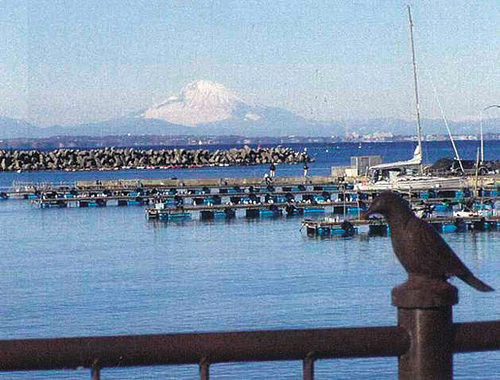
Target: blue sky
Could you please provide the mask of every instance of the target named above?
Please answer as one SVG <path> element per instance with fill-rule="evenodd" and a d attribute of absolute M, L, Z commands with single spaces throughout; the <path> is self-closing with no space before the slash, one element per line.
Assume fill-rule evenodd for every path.
<path fill-rule="evenodd" d="M 24 119 L 40 125 L 61 124 L 65 125 L 104 120 L 123 116 L 150 106 L 177 92 L 190 81 L 201 79 L 217 81 L 236 92 L 245 100 L 286 108 L 305 117 L 320 120 L 337 120 L 391 117 L 410 119 L 414 117 L 413 92 L 406 1 L 247 0 L 243 1 L 173 0 L 0 0 L 0 115 Z M 411 3 L 414 22 L 423 118 L 441 118 L 437 96 L 449 121 L 477 118 L 484 107 L 500 103 L 500 2 L 496 0 L 468 1 L 422 1 Z M 500 117 L 494 108 L 485 117 Z"/>

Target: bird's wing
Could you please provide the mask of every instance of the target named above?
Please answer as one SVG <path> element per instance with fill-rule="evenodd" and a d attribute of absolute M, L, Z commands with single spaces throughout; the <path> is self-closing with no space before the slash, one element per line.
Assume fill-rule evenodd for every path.
<path fill-rule="evenodd" d="M 416 241 L 418 246 L 419 241 L 422 243 L 420 260 L 424 262 L 423 266 L 427 265 L 424 270 L 426 275 L 430 275 L 448 278 L 448 277 L 455 276 L 476 289 L 483 292 L 493 291 L 494 289 L 476 277 L 472 273 L 433 227 L 424 221 L 419 220 L 418 225 L 416 222 L 415 227 L 419 226 L 422 228 L 417 228 L 419 237 Z"/>
<path fill-rule="evenodd" d="M 446 276 L 445 277 L 465 275 L 471 272 L 469 270 L 442 237 L 430 224 L 420 219 L 415 218 L 415 226 L 412 227 L 416 230 L 417 237 L 415 242 L 416 244 L 420 243 L 421 245 L 419 249 L 424 252 L 423 257 L 427 262 L 427 267 L 433 269 L 432 272 Z"/>

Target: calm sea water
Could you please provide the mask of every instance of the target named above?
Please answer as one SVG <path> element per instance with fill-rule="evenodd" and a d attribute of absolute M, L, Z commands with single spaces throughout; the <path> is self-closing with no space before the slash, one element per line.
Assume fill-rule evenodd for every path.
<path fill-rule="evenodd" d="M 390 290 L 405 280 L 405 274 L 392 253 L 389 239 L 360 236 L 350 240 L 312 239 L 299 230 L 301 218 L 257 220 L 236 219 L 231 221 L 202 222 L 195 219 L 182 223 L 160 223 L 146 220 L 143 207 L 84 209 L 37 209 L 24 201 L 9 200 L 0 203 L 0 245 L 3 249 L 0 258 L 0 287 L 3 291 L 0 307 L 0 339 L 237 330 L 394 325 L 397 311 L 390 304 Z M 73 181 L 81 179 L 137 178 L 262 176 L 268 166 L 235 168 L 209 168 L 192 170 L 65 173 L 0 173 L 0 186 L 9 186 L 13 180 L 34 181 Z M 496 289 L 500 289 L 500 232 L 445 235 L 446 240 L 477 275 Z M 411 157 L 411 144 L 392 144 L 348 144 L 308 146 L 308 151 L 318 159 L 311 167 L 312 174 L 328 174 L 330 165 L 348 164 L 349 156 L 357 154 L 383 154 L 386 161 Z M 318 379 L 391 379 L 397 377 L 397 359 L 324 360 L 316 364 Z M 214 365 L 210 372 L 214 379 L 301 379 L 301 362 Z M 460 304 L 454 308 L 454 320 L 461 321 L 500 319 L 500 298 L 496 292 L 485 294 L 473 290 L 459 281 L 452 281 L 460 290 Z M 492 379 L 500 373 L 500 353 L 455 355 L 455 374 L 457 379 Z M 194 379 L 198 374 L 196 366 L 129 369 L 114 368 L 102 371 L 102 379 Z M 89 379 L 89 370 L 0 374 L 1 379 Z M 278 166 L 278 175 L 300 175 L 301 166 Z M 430 144 L 429 157 L 443 156 L 443 143 Z M 487 143 L 490 159 L 500 157 L 498 144 Z M 467 142 L 465 146 L 472 160 L 475 156 L 475 145 Z"/>

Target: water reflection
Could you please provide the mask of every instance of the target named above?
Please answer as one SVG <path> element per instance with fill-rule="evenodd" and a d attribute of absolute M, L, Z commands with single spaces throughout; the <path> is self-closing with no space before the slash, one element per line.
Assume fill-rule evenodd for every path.
<path fill-rule="evenodd" d="M 23 202 L 0 203 L 0 223 L 3 227 L 0 242 L 4 250 L 0 260 L 0 285 L 4 294 L 0 311 L 0 337 L 6 338 L 101 335 L 263 329 L 395 325 L 396 313 L 390 302 L 390 289 L 405 280 L 406 275 L 392 253 L 390 238 L 358 235 L 349 240 L 312 238 L 300 231 L 301 218 L 255 219 L 238 218 L 205 222 L 195 219 L 178 223 L 147 221 L 142 208 L 68 209 L 40 210 L 31 208 Z M 499 289 L 500 235 L 497 231 L 473 234 L 444 234 L 445 239 L 467 265 L 484 281 Z M 396 359 L 321 361 L 317 363 L 318 379 L 365 379 L 396 378 Z M 227 379 L 300 378 L 300 362 L 214 365 L 214 377 Z M 455 309 L 455 321 L 499 319 L 500 301 L 498 297 L 477 292 L 458 281 L 454 281 L 460 291 L 460 303 Z M 197 375 L 197 367 L 178 368 L 114 369 L 103 371 L 103 379 L 167 378 L 190 379 Z M 478 378 L 500 372 L 499 354 L 459 355 L 457 359 L 457 378 Z M 88 371 L 37 374 L 0 374 L 3 379 L 88 379 Z"/>

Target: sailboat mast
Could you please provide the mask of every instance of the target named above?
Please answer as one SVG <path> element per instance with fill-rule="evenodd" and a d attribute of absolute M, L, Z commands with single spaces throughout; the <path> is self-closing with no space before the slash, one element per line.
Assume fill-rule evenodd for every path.
<path fill-rule="evenodd" d="M 420 117 L 420 110 L 418 90 L 417 69 L 416 63 L 414 42 L 413 31 L 414 26 L 412 21 L 411 12 L 410 6 L 408 4 L 408 15 L 410 34 L 411 45 L 412 57 L 413 71 L 414 81 L 415 99 L 417 122 L 417 136 L 418 146 L 420 154 L 421 159 L 420 164 L 420 173 L 422 173 L 422 159 L 423 155 L 422 144 L 422 135 Z"/>

